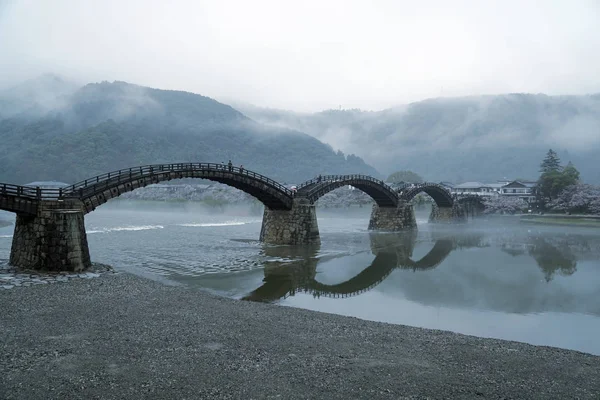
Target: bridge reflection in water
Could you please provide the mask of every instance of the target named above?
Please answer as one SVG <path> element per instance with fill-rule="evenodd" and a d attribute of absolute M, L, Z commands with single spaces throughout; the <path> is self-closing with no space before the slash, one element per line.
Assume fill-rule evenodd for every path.
<path fill-rule="evenodd" d="M 567 243 L 559 240 L 552 242 L 543 237 L 534 235 L 512 241 L 505 238 L 497 243 L 481 232 L 462 233 L 457 235 L 440 233 L 432 238 L 433 245 L 426 255 L 417 260 L 413 260 L 413 252 L 417 244 L 417 232 L 410 231 L 398 233 L 370 233 L 371 252 L 376 258 L 359 273 L 348 280 L 335 284 L 321 283 L 316 277 L 318 264 L 335 258 L 348 256 L 346 254 L 318 257 L 320 246 L 269 246 L 264 248 L 265 255 L 273 259 L 294 261 L 271 261 L 265 263 L 263 284 L 241 299 L 250 301 L 271 302 L 301 293 L 308 293 L 316 297 L 344 298 L 358 295 L 372 289 L 381 283 L 396 269 L 411 270 L 415 272 L 424 271 L 436 268 L 455 250 L 471 248 L 498 247 L 503 251 L 514 256 L 526 254 L 533 258 L 544 276 L 545 282 L 550 282 L 557 273 L 564 276 L 572 275 L 577 270 L 577 259 L 572 248 L 576 243 L 578 247 L 595 247 L 587 242 L 583 244 L 570 237 Z"/>
<path fill-rule="evenodd" d="M 265 266 L 263 284 L 258 288 L 241 299 L 251 301 L 272 302 L 300 292 L 309 293 L 316 297 L 348 297 L 357 295 L 370 290 L 382 282 L 396 269 L 407 269 L 418 271 L 436 268 L 454 249 L 480 245 L 482 235 L 463 237 L 439 237 L 429 252 L 419 260 L 413 260 L 412 256 L 417 240 L 417 232 L 405 232 L 401 233 L 370 233 L 371 251 L 375 256 L 371 264 L 351 279 L 335 284 L 325 284 L 316 280 L 317 264 L 327 258 L 318 258 L 319 246 L 298 248 L 280 247 L 265 247 L 265 255 L 272 257 L 287 257 L 300 258 L 296 262 L 271 262 Z M 290 254 L 290 250 L 296 253 Z"/>

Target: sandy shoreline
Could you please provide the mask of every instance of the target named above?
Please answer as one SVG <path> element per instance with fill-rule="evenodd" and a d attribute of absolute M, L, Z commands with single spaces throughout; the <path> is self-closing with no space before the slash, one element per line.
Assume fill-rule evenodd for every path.
<path fill-rule="evenodd" d="M 405 396 L 413 398 L 600 398 L 600 357 L 573 351 L 381 323 L 293 308 L 239 301 L 215 296 L 198 290 L 170 286 L 122 273 L 50 285 L 40 285 L 0 291 L 0 399 L 97 398 L 107 399 L 164 398 L 232 398 L 335 398 L 396 399 Z"/>

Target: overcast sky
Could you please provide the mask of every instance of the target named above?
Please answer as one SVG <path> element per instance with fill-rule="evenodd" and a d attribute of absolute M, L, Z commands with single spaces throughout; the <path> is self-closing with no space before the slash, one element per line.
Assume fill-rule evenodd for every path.
<path fill-rule="evenodd" d="M 308 111 L 330 108 L 380 109 L 432 97 L 513 92 L 542 92 L 550 94 L 580 94 L 600 91 L 600 0 L 594 0 L 409 1 L 393 0 L 251 0 L 171 0 L 0 0 L 0 85 L 4 86 L 51 71 L 80 81 L 121 80 L 159 88 L 187 90 L 226 101 L 235 100 L 269 107 Z"/>

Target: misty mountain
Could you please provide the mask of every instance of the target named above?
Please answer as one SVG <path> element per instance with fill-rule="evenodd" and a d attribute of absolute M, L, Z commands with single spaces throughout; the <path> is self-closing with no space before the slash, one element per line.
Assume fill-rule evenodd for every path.
<path fill-rule="evenodd" d="M 69 84 L 62 85 L 51 76 L 33 81 L 32 89 L 25 91 L 27 84 L 19 86 L 21 91 L 11 90 L 3 92 L 0 112 L 0 135 L 2 139 L 0 157 L 0 181 L 22 183 L 37 180 L 54 180 L 73 182 L 116 169 L 152 163 L 183 162 L 227 162 L 230 158 L 236 166 L 242 164 L 247 168 L 284 182 L 298 183 L 322 173 L 364 173 L 380 177 L 378 172 L 358 157 L 337 152 L 313 137 L 295 130 L 261 125 L 231 107 L 204 96 L 185 92 L 153 89 L 122 82 L 88 84 L 73 91 L 68 91 Z M 50 89 L 40 98 L 38 88 L 43 88 L 43 80 Z M 55 93 L 54 106 L 48 108 L 50 93 Z"/>
<path fill-rule="evenodd" d="M 600 183 L 600 170 L 597 159 L 600 149 L 600 95 L 582 96 L 549 96 L 541 94 L 508 94 L 504 95 L 430 99 L 405 106 L 376 112 L 356 110 L 330 110 L 311 114 L 261 108 L 240 105 L 236 107 L 256 121 L 274 126 L 301 130 L 344 152 L 356 152 L 385 174 L 400 170 L 412 170 L 428 180 L 471 181 L 492 181 L 506 177 L 536 179 L 539 175 L 539 165 L 549 147 L 553 148 L 565 163 L 571 160 L 580 171 L 583 180 L 590 183 Z"/>
<path fill-rule="evenodd" d="M 61 104 L 67 97 L 75 92 L 80 86 L 75 83 L 53 74 L 46 74 L 39 77 L 21 83 L 8 89 L 0 90 L 0 118 L 19 117 L 35 117 L 61 106 Z"/>

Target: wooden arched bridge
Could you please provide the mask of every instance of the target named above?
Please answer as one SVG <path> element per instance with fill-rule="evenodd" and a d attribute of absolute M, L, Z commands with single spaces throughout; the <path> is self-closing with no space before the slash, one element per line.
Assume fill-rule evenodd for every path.
<path fill-rule="evenodd" d="M 306 181 L 293 190 L 264 175 L 240 167 L 219 163 L 171 163 L 141 166 L 114 171 L 99 175 L 62 188 L 43 188 L 0 183 L 0 209 L 17 213 L 17 219 L 10 263 L 31 268 L 66 269 L 77 270 L 89 265 L 89 255 L 83 219 L 84 215 L 94 210 L 111 199 L 138 188 L 174 179 L 193 178 L 212 180 L 237 188 L 255 197 L 265 205 L 265 211 L 260 237 L 262 241 L 273 244 L 307 244 L 320 242 L 314 205 L 324 194 L 349 184 L 372 197 L 375 203 L 368 229 L 392 231 L 417 228 L 410 200 L 419 193 L 424 192 L 431 196 L 440 209 L 447 210 L 445 219 L 453 219 L 455 203 L 447 190 L 439 185 L 431 183 L 395 190 L 380 180 L 366 175 L 325 175 Z"/>
<path fill-rule="evenodd" d="M 99 175 L 62 188 L 43 189 L 24 186 L 5 184 L 0 184 L 0 209 L 27 214 L 36 214 L 38 205 L 41 201 L 50 200 L 76 199 L 83 202 L 87 214 L 109 200 L 122 194 L 145 186 L 175 179 L 192 178 L 206 179 L 220 182 L 244 191 L 255 197 L 270 209 L 291 209 L 293 194 L 292 190 L 277 182 L 261 174 L 241 168 L 215 163 L 176 163 L 168 164 L 149 165 L 114 171 Z"/>
<path fill-rule="evenodd" d="M 0 183 L 0 209 L 18 213 L 35 215 L 39 202 L 51 200 L 77 199 L 84 202 L 86 213 L 90 212 L 111 199 L 138 188 L 174 179 L 195 178 L 217 181 L 239 189 L 255 197 L 268 208 L 274 210 L 291 210 L 294 197 L 305 197 L 313 204 L 322 196 L 338 188 L 350 185 L 368 194 L 381 207 L 396 207 L 399 202 L 412 200 L 416 195 L 423 192 L 431 196 L 439 207 L 452 207 L 455 202 L 447 188 L 435 183 L 423 183 L 415 185 L 407 185 L 399 189 L 394 189 L 379 179 L 366 175 L 355 174 L 343 175 L 323 175 L 298 185 L 296 190 L 292 190 L 268 177 L 253 171 L 220 163 L 173 163 L 142 166 L 118 170 L 92 177 L 62 188 L 42 188 L 4 183 Z"/>

